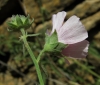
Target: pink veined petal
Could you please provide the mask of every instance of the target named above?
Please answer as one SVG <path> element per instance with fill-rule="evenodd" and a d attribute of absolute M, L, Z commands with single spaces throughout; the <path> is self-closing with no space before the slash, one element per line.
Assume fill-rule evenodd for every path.
<path fill-rule="evenodd" d="M 86 40 L 73 44 L 71 44 L 66 48 L 62 51 L 62 54 L 69 57 L 76 58 L 83 58 L 87 56 L 88 49 L 89 43 L 87 40 Z"/>
<path fill-rule="evenodd" d="M 52 23 L 53 21 L 52 25 L 53 23 L 53 28 L 51 33 L 53 33 L 56 28 L 57 31 L 60 30 L 61 27 L 64 21 L 65 15 L 66 17 L 66 12 L 64 11 L 60 12 L 58 12 L 58 13 L 53 15 L 52 18 Z"/>
<path fill-rule="evenodd" d="M 85 28 L 82 24 L 78 17 L 77 16 L 73 16 L 69 18 L 60 29 L 62 30 L 58 33 L 58 38 L 59 42 L 61 42 L 65 44 L 72 44 L 80 42 L 87 38 L 88 36 L 87 32 Z"/>

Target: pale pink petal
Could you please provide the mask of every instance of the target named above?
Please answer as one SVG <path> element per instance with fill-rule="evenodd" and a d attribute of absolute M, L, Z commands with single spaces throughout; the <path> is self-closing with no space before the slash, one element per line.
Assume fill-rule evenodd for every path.
<path fill-rule="evenodd" d="M 84 41 L 76 43 L 77 44 L 71 44 L 66 48 L 62 51 L 62 54 L 69 57 L 78 58 L 83 58 L 87 56 L 88 49 L 89 43 L 87 40 L 84 40 Z"/>
<path fill-rule="evenodd" d="M 66 17 L 66 12 L 62 11 L 63 12 L 58 12 L 57 15 L 55 13 L 52 17 L 52 23 L 53 21 L 52 25 L 53 23 L 53 28 L 51 33 L 53 33 L 56 28 L 57 31 L 60 30 L 61 27 L 64 21 L 65 15 Z"/>
<path fill-rule="evenodd" d="M 56 28 L 56 21 L 57 23 L 56 17 L 57 17 L 55 13 L 52 17 L 52 21 L 53 27 L 51 33 L 52 34 Z"/>
<path fill-rule="evenodd" d="M 66 17 L 66 12 L 64 11 L 60 12 L 57 13 L 57 19 L 56 28 L 58 31 L 61 27 L 64 21 L 65 15 Z"/>
<path fill-rule="evenodd" d="M 61 29 L 58 34 L 58 38 L 59 42 L 61 42 L 65 44 L 72 44 L 80 42 L 87 38 L 88 36 L 87 32 L 85 28 L 82 24 L 78 17 L 77 16 L 73 16 L 69 18 L 60 29 Z"/>

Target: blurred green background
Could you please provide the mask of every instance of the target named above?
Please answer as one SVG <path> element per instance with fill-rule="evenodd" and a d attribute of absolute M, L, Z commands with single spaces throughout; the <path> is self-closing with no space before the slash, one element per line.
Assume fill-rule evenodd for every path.
<path fill-rule="evenodd" d="M 34 65 L 33 64 L 31 60 L 29 55 L 24 47 L 22 42 L 19 39 L 21 33 L 19 32 L 9 32 L 7 29 L 8 26 L 7 23 L 10 19 L 11 16 L 14 15 L 18 14 L 27 16 L 27 14 L 29 14 L 32 20 L 34 18 L 35 20 L 31 27 L 26 31 L 31 34 L 40 32 L 42 34 L 36 37 L 28 37 L 28 40 L 31 47 L 36 56 L 38 55 L 42 48 L 44 44 L 44 36 L 45 32 L 47 29 L 51 30 L 52 28 L 52 24 L 51 19 L 53 14 L 62 11 L 66 11 L 67 15 L 65 20 L 67 20 L 70 16 L 75 15 L 79 17 L 86 28 L 88 32 L 88 39 L 87 39 L 90 43 L 88 55 L 86 58 L 82 59 L 74 59 L 68 58 L 69 63 L 71 64 L 68 64 L 66 59 L 65 59 L 59 55 L 51 54 L 44 54 L 42 57 L 41 64 L 40 62 L 41 69 L 46 85 L 100 85 L 100 0 L 0 0 L 0 85 L 38 85 L 38 81 L 37 76 Z"/>

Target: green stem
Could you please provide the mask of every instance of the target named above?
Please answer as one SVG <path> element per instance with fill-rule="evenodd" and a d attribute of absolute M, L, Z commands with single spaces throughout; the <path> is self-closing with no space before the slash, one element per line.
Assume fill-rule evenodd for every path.
<path fill-rule="evenodd" d="M 44 48 L 40 53 L 37 59 L 38 64 L 39 63 L 41 56 L 44 52 Z"/>
<path fill-rule="evenodd" d="M 31 57 L 36 69 L 37 73 L 39 79 L 40 85 L 44 85 L 44 83 L 40 69 L 40 68 L 36 59 L 28 43 L 26 39 L 27 37 L 26 33 L 25 33 L 24 29 L 21 29 L 21 31 L 23 35 L 22 37 L 21 37 L 28 52 Z"/>
<path fill-rule="evenodd" d="M 28 34 L 27 37 L 37 36 L 41 34 L 39 33 L 37 34 Z"/>

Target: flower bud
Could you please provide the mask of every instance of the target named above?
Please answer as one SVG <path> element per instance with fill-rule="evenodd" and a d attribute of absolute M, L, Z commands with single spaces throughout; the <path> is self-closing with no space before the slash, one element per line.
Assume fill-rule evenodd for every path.
<path fill-rule="evenodd" d="M 25 29 L 29 28 L 32 24 L 34 20 L 33 18 L 32 22 L 29 18 L 29 14 L 26 18 L 24 15 L 15 15 L 17 16 L 13 15 L 10 22 L 8 22 L 9 30 L 18 31 L 22 28 L 26 28 Z"/>

